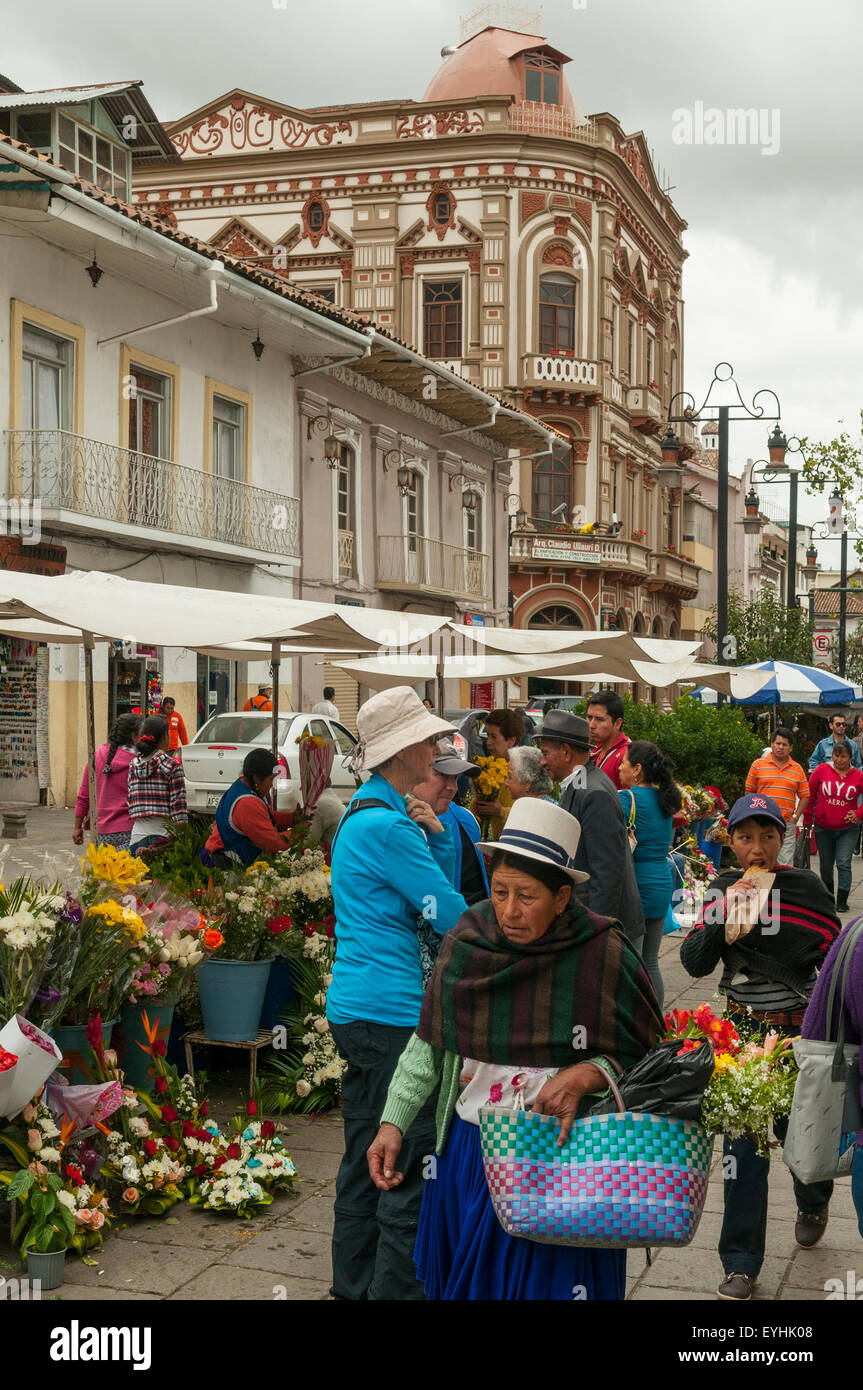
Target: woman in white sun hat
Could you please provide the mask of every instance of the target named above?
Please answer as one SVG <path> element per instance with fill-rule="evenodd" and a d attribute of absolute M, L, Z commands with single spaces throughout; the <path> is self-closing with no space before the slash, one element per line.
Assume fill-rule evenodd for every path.
<path fill-rule="evenodd" d="M 411 1141 L 415 1114 L 437 1088 L 435 1181 L 426 1183 L 414 1255 L 430 1300 L 572 1300 L 581 1288 L 586 1299 L 622 1299 L 625 1292 L 625 1251 L 547 1245 L 507 1234 L 497 1220 L 484 1176 L 478 1114 L 485 1105 L 513 1106 L 517 1098 L 537 1112 L 558 1117 L 562 1144 L 583 1102 L 607 1088 L 609 1078 L 637 1062 L 661 1035 L 662 1019 L 647 971 L 617 923 L 583 908 L 572 890 L 588 876 L 573 867 L 581 831 L 578 820 L 551 803 L 525 798 L 516 800 L 498 841 L 480 846 L 489 863 L 491 898 L 470 908 L 443 941 L 424 999 L 419 1024 L 395 1070 L 378 1134 L 368 1153 L 370 1173 L 381 1192 L 391 1196 L 402 1184 L 401 1146 Z"/>
<path fill-rule="evenodd" d="M 441 936 L 454 926 L 468 904 L 453 887 L 455 850 L 452 837 L 426 802 L 411 795 L 413 787 L 428 780 L 438 738 L 453 731 L 450 724 L 427 711 L 413 688 L 400 686 L 371 697 L 359 710 L 356 764 L 372 774 L 352 799 L 333 840 L 331 878 L 336 920 L 336 957 L 327 998 L 327 1016 L 338 1051 L 349 1067 L 342 1080 L 342 1108 L 345 1125 L 345 1154 L 338 1173 L 333 1242 L 333 1295 L 342 1300 L 422 1299 L 425 1295 L 414 1270 L 413 1248 L 423 1186 L 422 1161 L 435 1145 L 433 1100 L 421 1111 L 403 1155 L 404 1183 L 398 1191 L 382 1195 L 371 1182 L 364 1154 L 374 1138 L 395 1064 L 421 1016 L 422 984 L 417 918 L 420 913 Z"/>

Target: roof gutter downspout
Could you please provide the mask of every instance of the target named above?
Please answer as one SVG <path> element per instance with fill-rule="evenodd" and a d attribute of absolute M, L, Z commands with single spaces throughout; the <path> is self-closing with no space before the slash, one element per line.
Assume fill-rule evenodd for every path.
<path fill-rule="evenodd" d="M 337 359 L 319 366 L 303 369 L 292 374 L 294 380 L 306 377 L 316 373 L 323 372 L 368 358 L 372 352 L 374 330 L 370 329 L 365 345 L 362 351 L 347 357 Z"/>
<path fill-rule="evenodd" d="M 146 333 L 191 319 L 213 313 L 218 307 L 218 296 L 217 277 L 224 272 L 224 264 L 218 260 L 211 263 L 208 269 L 204 271 L 204 277 L 210 281 L 210 300 L 208 305 L 143 326 L 97 340 L 97 346 L 107 345 L 137 334 Z"/>
<path fill-rule="evenodd" d="M 499 407 L 496 402 L 492 402 L 490 406 L 490 420 L 478 422 L 469 426 L 450 431 L 442 432 L 439 436 L 440 439 L 446 439 L 466 434 L 476 430 L 480 430 L 494 426 Z"/>
<path fill-rule="evenodd" d="M 202 270 L 208 270 L 214 263 L 213 258 L 205 256 L 109 207 L 72 186 L 76 178 L 69 172 L 44 162 L 0 140 L 0 157 L 8 159 L 48 180 L 63 185 L 63 196 L 80 208 L 117 226 L 129 235 L 135 236 L 165 252 L 171 253 Z M 342 338 L 353 347 L 363 346 L 367 340 L 364 332 L 353 329 L 242 277 L 229 270 L 223 270 L 223 276 L 229 290 L 253 300 L 259 299 L 282 312 L 287 311 L 319 334 L 327 332 Z"/>

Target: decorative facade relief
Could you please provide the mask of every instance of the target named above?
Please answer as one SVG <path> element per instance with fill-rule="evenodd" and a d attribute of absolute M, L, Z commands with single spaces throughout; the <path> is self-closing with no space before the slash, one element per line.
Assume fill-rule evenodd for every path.
<path fill-rule="evenodd" d="M 178 152 L 184 158 L 234 151 L 269 149 L 303 149 L 310 145 L 325 146 L 348 143 L 354 138 L 354 129 L 350 120 L 312 125 L 282 112 L 247 102 L 243 97 L 235 96 L 227 108 L 209 114 L 187 129 L 170 136 Z"/>

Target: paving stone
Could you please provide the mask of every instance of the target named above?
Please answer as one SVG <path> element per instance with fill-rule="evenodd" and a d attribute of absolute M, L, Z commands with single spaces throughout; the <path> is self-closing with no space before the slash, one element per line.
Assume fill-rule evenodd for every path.
<path fill-rule="evenodd" d="M 295 1212 L 281 1217 L 274 1225 L 279 1228 L 287 1228 L 332 1231 L 333 1221 L 333 1205 L 334 1197 L 328 1194 L 323 1194 L 312 1198 L 298 1207 Z"/>
<path fill-rule="evenodd" d="M 258 1218 L 247 1221 L 230 1215 L 204 1211 L 182 1202 L 172 1209 L 173 1224 L 167 1224 L 165 1219 L 141 1218 L 121 1228 L 115 1228 L 113 1233 L 119 1240 L 136 1242 L 144 1240 L 151 1244 L 183 1246 L 213 1251 L 213 1258 L 233 1249 L 258 1232 L 266 1229 L 270 1223 Z"/>
<path fill-rule="evenodd" d="M 293 1117 L 287 1117 L 282 1120 L 283 1130 L 280 1130 L 280 1136 L 288 1149 L 293 1153 L 293 1145 L 299 1149 L 334 1153 L 341 1157 L 344 1151 L 344 1126 L 342 1121 L 323 1119 L 314 1122 L 299 1130 Z"/>
<path fill-rule="evenodd" d="M 724 1275 L 718 1253 L 690 1247 L 683 1249 L 662 1251 L 657 1257 L 652 1268 L 645 1277 L 643 1286 L 656 1287 L 682 1288 L 697 1291 L 701 1289 L 714 1291 Z M 788 1261 L 767 1256 L 759 1276 L 759 1293 L 773 1298 L 782 1282 L 788 1266 Z"/>
<path fill-rule="evenodd" d="M 160 1294 L 137 1292 L 128 1289 L 107 1289 L 102 1286 L 90 1286 L 65 1283 L 56 1292 L 60 1301 L 78 1302 L 85 1301 L 160 1301 Z M 42 1300 L 44 1302 L 54 1297 L 54 1294 L 45 1294 Z"/>
<path fill-rule="evenodd" d="M 171 1301 L 188 1300 L 215 1301 L 260 1301 L 264 1302 L 297 1301 L 321 1301 L 329 1298 L 329 1281 L 305 1280 L 297 1278 L 278 1278 L 272 1271 L 240 1267 L 227 1263 L 216 1263 L 199 1274 L 171 1296 Z"/>
<path fill-rule="evenodd" d="M 343 1153 L 324 1149 L 316 1150 L 294 1146 L 288 1142 L 286 1146 L 299 1176 L 316 1183 L 320 1180 L 334 1181 L 337 1176 Z"/>
<path fill-rule="evenodd" d="M 98 1267 L 87 1266 L 80 1262 L 66 1269 L 66 1283 L 71 1285 L 108 1288 L 164 1295 L 170 1294 L 215 1261 L 211 1250 L 199 1250 L 147 1241 L 109 1240 L 97 1255 Z"/>
<path fill-rule="evenodd" d="M 855 1271 L 855 1278 L 863 1279 L 863 1243 L 858 1242 L 856 1250 L 836 1250 L 819 1246 L 813 1249 L 801 1251 L 792 1263 L 787 1283 L 795 1287 L 822 1287 L 828 1279 L 838 1278 L 845 1282 L 849 1270 Z"/>
<path fill-rule="evenodd" d="M 282 1227 L 258 1236 L 245 1247 L 230 1256 L 231 1266 L 268 1270 L 281 1276 L 330 1282 L 332 1269 L 331 1254 L 331 1234 L 325 1231 L 292 1230 Z"/>
<path fill-rule="evenodd" d="M 631 1301 L 708 1301 L 715 1297 L 715 1293 L 711 1294 L 705 1291 L 695 1291 L 668 1287 L 664 1288 L 641 1285 L 636 1291 L 626 1297 Z"/>

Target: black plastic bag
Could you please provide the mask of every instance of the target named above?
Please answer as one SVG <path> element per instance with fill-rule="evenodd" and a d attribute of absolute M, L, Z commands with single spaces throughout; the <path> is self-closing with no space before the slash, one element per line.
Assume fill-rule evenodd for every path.
<path fill-rule="evenodd" d="M 810 869 L 810 852 L 811 846 L 810 842 L 811 830 L 804 828 L 797 833 L 793 854 L 793 866 L 802 869 Z"/>
<path fill-rule="evenodd" d="M 710 1043 L 705 1039 L 690 1051 L 682 1052 L 685 1040 L 673 1039 L 658 1043 L 636 1064 L 622 1075 L 617 1084 L 627 1111 L 646 1112 L 697 1121 L 700 1117 L 703 1095 L 715 1069 L 714 1052 Z M 590 1114 L 614 1113 L 618 1108 L 616 1100 L 610 1095 L 590 1108 Z"/>

